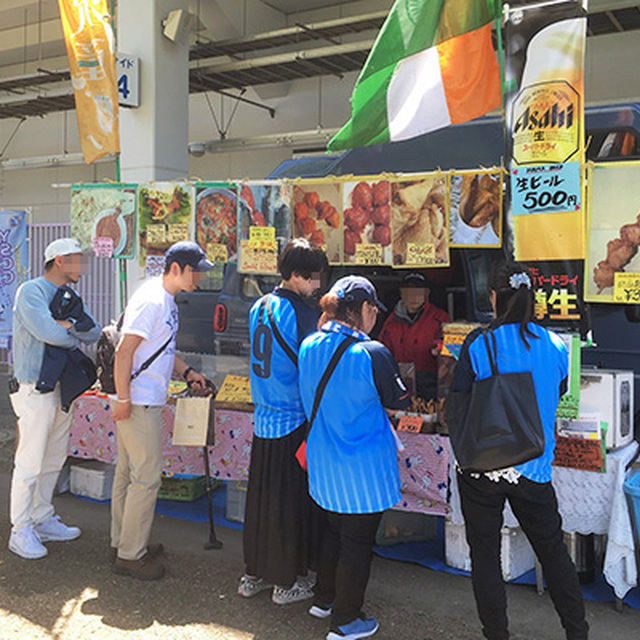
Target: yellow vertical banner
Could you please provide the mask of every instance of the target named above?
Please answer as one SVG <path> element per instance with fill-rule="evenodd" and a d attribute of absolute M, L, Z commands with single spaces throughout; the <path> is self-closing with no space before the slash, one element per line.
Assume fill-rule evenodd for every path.
<path fill-rule="evenodd" d="M 552 1 L 529 6 L 510 7 L 506 14 L 506 85 L 509 89 L 506 99 L 507 136 L 510 179 L 510 220 L 513 227 L 515 258 L 521 261 L 583 259 L 585 254 L 583 193 L 584 141 L 584 64 L 587 24 L 586 11 L 581 3 L 569 1 Z"/>
<path fill-rule="evenodd" d="M 87 164 L 109 153 L 119 152 L 118 109 L 117 88 L 114 49 L 114 39 L 106 0 L 58 0 L 73 90 L 82 151 Z"/>

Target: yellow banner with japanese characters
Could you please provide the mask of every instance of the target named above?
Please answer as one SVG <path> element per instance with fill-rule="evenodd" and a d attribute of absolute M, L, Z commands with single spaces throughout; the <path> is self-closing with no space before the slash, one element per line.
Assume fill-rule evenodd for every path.
<path fill-rule="evenodd" d="M 118 106 L 113 34 L 106 0 L 58 0 L 75 102 L 78 126 L 82 151 L 87 164 L 109 153 L 119 152 Z"/>

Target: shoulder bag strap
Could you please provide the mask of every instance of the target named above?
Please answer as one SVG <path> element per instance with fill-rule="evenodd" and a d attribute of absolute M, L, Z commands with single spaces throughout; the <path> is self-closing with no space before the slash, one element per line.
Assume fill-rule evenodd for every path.
<path fill-rule="evenodd" d="M 489 362 L 491 370 L 493 376 L 498 375 L 497 362 L 497 349 L 495 337 L 492 331 L 491 330 L 487 331 L 483 331 L 483 336 L 487 352 Z M 490 346 L 487 334 L 488 332 L 491 336 L 493 347 L 495 354 L 495 359 Z"/>
<path fill-rule="evenodd" d="M 135 379 L 154 362 L 156 358 L 162 353 L 172 340 L 173 336 L 172 334 L 167 341 L 155 352 L 141 365 L 138 371 L 131 375 L 131 380 Z"/>
<path fill-rule="evenodd" d="M 279 330 L 275 321 L 271 306 L 271 296 L 269 293 L 266 297 L 266 308 L 269 321 L 273 334 L 280 346 L 296 367 L 298 366 L 298 359 L 297 355 L 291 347 L 287 344 Z"/>
<path fill-rule="evenodd" d="M 324 390 L 329 379 L 336 367 L 340 358 L 349 346 L 359 340 L 352 336 L 347 336 L 341 343 L 333 354 L 318 384 L 314 400 L 312 411 L 308 423 L 308 429 L 310 429 L 317 413 Z"/>

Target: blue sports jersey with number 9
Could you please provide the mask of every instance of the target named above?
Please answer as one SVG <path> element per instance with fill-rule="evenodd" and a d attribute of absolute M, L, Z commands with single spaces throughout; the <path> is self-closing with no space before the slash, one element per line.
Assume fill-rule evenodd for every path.
<path fill-rule="evenodd" d="M 276 339 L 266 309 L 265 298 L 269 298 L 274 321 L 283 339 L 297 358 L 301 341 L 316 329 L 318 313 L 310 307 L 296 293 L 277 287 L 273 293 L 259 299 L 252 307 L 249 318 L 251 343 L 250 364 L 250 376 L 252 400 L 255 406 L 254 417 L 254 435 L 264 438 L 279 438 L 289 434 L 304 422 L 305 418 L 299 391 L 297 366 Z"/>

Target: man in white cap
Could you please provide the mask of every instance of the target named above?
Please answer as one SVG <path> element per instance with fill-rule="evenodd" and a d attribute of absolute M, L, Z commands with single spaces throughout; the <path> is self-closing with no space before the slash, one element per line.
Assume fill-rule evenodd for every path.
<path fill-rule="evenodd" d="M 10 396 L 13 408 L 18 418 L 19 441 L 15 456 L 10 498 L 10 515 L 12 526 L 8 548 L 22 558 L 35 559 L 46 556 L 48 552 L 43 542 L 73 540 L 81 534 L 79 528 L 63 524 L 55 513 L 52 497 L 59 473 L 67 457 L 68 436 L 73 412 L 61 410 L 59 383 L 51 392 L 43 393 L 36 390 L 46 344 L 71 349 L 83 343 L 95 342 L 100 335 L 100 326 L 95 320 L 92 328 L 85 332 L 77 331 L 72 320 L 56 320 L 48 307 L 60 286 L 77 283 L 84 269 L 84 258 L 79 243 L 74 238 L 61 238 L 50 243 L 46 248 L 44 274 L 22 284 L 17 291 L 14 305 L 12 349 L 14 372 Z"/>
<path fill-rule="evenodd" d="M 111 544 L 115 558 L 113 568 L 115 573 L 143 580 L 155 580 L 163 577 L 166 568 L 156 559 L 164 549 L 160 543 L 149 543 L 158 489 L 161 483 L 162 463 L 162 431 L 161 410 L 165 403 L 167 390 L 172 373 L 184 379 L 190 385 L 204 389 L 207 380 L 178 357 L 175 351 L 175 341 L 178 328 L 178 313 L 174 296 L 181 291 L 193 291 L 199 284 L 201 272 L 209 271 L 214 265 L 206 259 L 204 251 L 194 242 L 181 241 L 172 245 L 165 254 L 165 267 L 163 275 L 146 281 L 132 296 L 125 311 L 120 340 L 116 349 L 114 364 L 115 397 L 111 405 L 113 419 L 117 422 L 117 441 L 118 455 L 111 498 Z"/>

